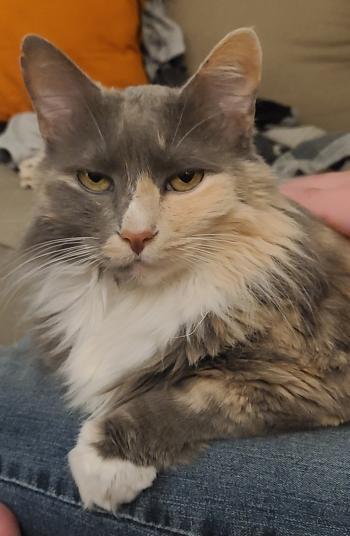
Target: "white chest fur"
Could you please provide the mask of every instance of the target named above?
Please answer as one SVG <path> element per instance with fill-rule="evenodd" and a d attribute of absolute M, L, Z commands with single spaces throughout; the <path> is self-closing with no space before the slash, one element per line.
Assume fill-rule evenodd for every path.
<path fill-rule="evenodd" d="M 167 345 L 178 333 L 183 325 L 189 334 L 209 310 L 219 314 L 226 309 L 224 295 L 210 282 L 211 276 L 202 274 L 188 278 L 167 287 L 155 288 L 120 288 L 108 277 L 99 279 L 97 274 L 73 268 L 58 271 L 53 270 L 42 286 L 36 297 L 36 306 L 41 315 L 50 315 L 49 335 L 59 335 L 62 348 L 71 346 L 71 350 L 62 370 L 67 382 L 72 404 L 93 412 L 102 401 L 100 394 L 129 371 L 139 367 Z"/>

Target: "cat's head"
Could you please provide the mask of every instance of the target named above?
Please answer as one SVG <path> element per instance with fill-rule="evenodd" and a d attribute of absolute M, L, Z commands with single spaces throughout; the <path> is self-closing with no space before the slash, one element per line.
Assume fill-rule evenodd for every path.
<path fill-rule="evenodd" d="M 275 189 L 255 152 L 252 141 L 254 122 L 255 97 L 261 74 L 261 49 L 256 34 L 249 28 L 230 33 L 218 44 L 184 87 L 175 89 L 151 85 L 120 90 L 103 88 L 93 82 L 57 48 L 39 37 L 29 36 L 23 42 L 22 65 L 24 79 L 37 114 L 46 149 L 42 167 L 43 180 L 39 213 L 30 230 L 27 241 L 30 245 L 46 242 L 54 253 L 63 245 L 74 251 L 70 256 L 65 249 L 65 262 L 75 262 L 93 259 L 106 270 L 111 270 L 119 281 L 134 279 L 147 285 L 197 268 L 203 263 L 220 262 L 220 251 L 234 247 L 242 233 L 253 233 L 249 226 L 256 219 L 254 208 L 264 206 L 265 193 Z"/>

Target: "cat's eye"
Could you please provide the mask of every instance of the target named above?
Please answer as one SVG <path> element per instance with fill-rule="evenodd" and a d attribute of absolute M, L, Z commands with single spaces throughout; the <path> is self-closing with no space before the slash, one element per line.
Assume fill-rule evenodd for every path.
<path fill-rule="evenodd" d="M 77 178 L 81 185 L 86 189 L 94 193 L 101 193 L 112 190 L 114 185 L 113 180 L 109 177 L 101 173 L 96 172 L 92 172 L 85 170 L 78 170 L 76 173 Z"/>
<path fill-rule="evenodd" d="M 205 172 L 202 170 L 186 170 L 170 178 L 167 183 L 167 189 L 172 190 L 178 192 L 186 192 L 191 190 L 198 186 L 202 180 L 204 176 Z"/>

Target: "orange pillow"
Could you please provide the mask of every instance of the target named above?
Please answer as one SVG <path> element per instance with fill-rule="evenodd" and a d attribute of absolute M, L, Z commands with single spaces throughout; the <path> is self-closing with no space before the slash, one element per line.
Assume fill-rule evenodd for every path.
<path fill-rule="evenodd" d="M 7 120 L 11 115 L 31 109 L 30 102 L 22 83 L 19 66 L 20 43 L 24 35 L 28 33 L 38 34 L 50 40 L 69 55 L 88 74 L 94 79 L 108 86 L 122 87 L 146 83 L 147 79 L 143 65 L 139 46 L 140 12 L 140 3 L 136 0 L 7 0 L 1 0 L 0 34 L 0 121 Z"/>

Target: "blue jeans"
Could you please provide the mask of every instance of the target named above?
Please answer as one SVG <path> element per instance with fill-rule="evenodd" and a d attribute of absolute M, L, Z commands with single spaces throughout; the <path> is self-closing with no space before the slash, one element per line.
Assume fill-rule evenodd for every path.
<path fill-rule="evenodd" d="M 59 388 L 54 379 L 43 372 L 38 362 L 31 358 L 26 342 L 15 347 L 0 349 L 0 499 L 17 514 L 24 536 L 105 536 L 110 535 L 133 536 L 172 536 L 350 536 L 350 426 L 303 433 L 292 433 L 269 437 L 215 442 L 190 465 L 178 467 L 160 474 L 152 488 L 147 490 L 131 504 L 124 506 L 115 516 L 99 510 L 87 512 L 82 509 L 78 495 L 67 466 L 67 454 L 73 445 L 79 424 L 79 416 L 68 411 L 64 406 Z"/>

